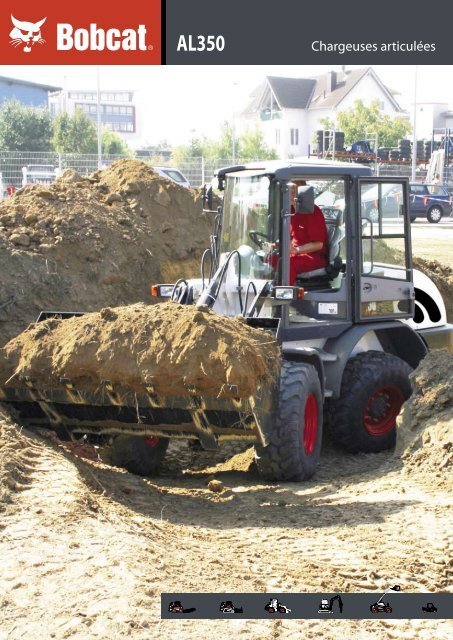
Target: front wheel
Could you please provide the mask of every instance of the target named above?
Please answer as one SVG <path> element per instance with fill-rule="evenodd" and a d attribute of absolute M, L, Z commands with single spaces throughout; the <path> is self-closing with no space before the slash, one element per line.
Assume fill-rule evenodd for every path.
<path fill-rule="evenodd" d="M 331 411 L 332 439 L 349 452 L 378 452 L 394 447 L 396 440 L 396 420 L 403 404 L 412 393 L 409 377 L 412 369 L 406 362 L 391 354 L 375 351 L 368 351 L 357 355 L 348 361 L 343 374 L 340 397 L 331 402 Z"/>
<path fill-rule="evenodd" d="M 443 215 L 443 211 L 441 207 L 436 205 L 432 207 L 431 207 L 427 213 L 427 218 L 430 223 L 437 223 L 441 220 Z"/>
<path fill-rule="evenodd" d="M 276 420 L 266 446 L 256 445 L 255 463 L 262 477 L 269 480 L 300 481 L 309 479 L 314 473 L 319 461 L 322 438 L 323 408 L 321 387 L 317 371 L 312 365 L 292 362 L 283 362 L 282 367 Z"/>
<path fill-rule="evenodd" d="M 102 458 L 108 463 L 118 467 L 122 467 L 135 474 L 145 476 L 152 476 L 157 474 L 161 463 L 165 455 L 169 443 L 169 439 L 155 436 L 150 436 L 146 437 L 142 436 L 119 435 L 114 437 L 110 446 L 106 447 L 102 453 Z"/>

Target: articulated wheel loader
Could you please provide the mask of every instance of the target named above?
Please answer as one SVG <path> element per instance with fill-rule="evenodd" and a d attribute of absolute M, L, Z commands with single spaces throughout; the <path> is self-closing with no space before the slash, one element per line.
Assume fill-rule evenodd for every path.
<path fill-rule="evenodd" d="M 155 474 L 171 437 L 186 438 L 208 449 L 216 449 L 223 440 L 247 440 L 255 445 L 257 468 L 266 480 L 300 481 L 312 477 L 319 461 L 324 424 L 335 442 L 349 452 L 379 452 L 395 445 L 397 415 L 411 392 L 409 376 L 430 348 L 452 347 L 453 325 L 447 324 L 445 306 L 438 290 L 428 277 L 412 268 L 408 180 L 404 178 L 375 178 L 368 167 L 343 162 L 307 161 L 263 162 L 220 169 L 216 174 L 217 186 L 223 193 L 222 205 L 214 211 L 212 187 L 204 190 L 204 208 L 214 217 L 211 244 L 203 256 L 200 278 L 152 286 L 153 295 L 189 305 L 205 305 L 218 314 L 229 316 L 242 315 L 250 326 L 265 329 L 281 347 L 281 369 L 276 380 L 247 397 L 233 384 L 225 396 L 205 397 L 191 387 L 185 396 L 161 397 L 151 383 L 137 393 L 105 381 L 101 389 L 89 392 L 64 379 L 65 389 L 42 388 L 38 380 L 16 379 L 0 388 L 0 401 L 11 403 L 26 425 L 51 425 L 60 433 L 75 439 L 84 434 L 93 441 L 109 442 L 113 462 L 139 474 Z M 310 228 L 309 217 L 321 209 L 326 228 L 323 265 L 297 271 L 292 242 L 292 221 Z M 397 211 L 388 209 L 385 199 L 390 184 L 399 204 Z M 373 193 L 375 217 L 367 216 L 369 193 Z"/>

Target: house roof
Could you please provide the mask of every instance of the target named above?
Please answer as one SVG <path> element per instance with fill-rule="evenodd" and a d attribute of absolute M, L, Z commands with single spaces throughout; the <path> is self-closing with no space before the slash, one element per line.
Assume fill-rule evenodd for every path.
<path fill-rule="evenodd" d="M 24 80 L 2 76 L 0 76 L 0 82 L 8 85 L 17 84 L 31 87 L 38 88 L 49 91 L 57 91 L 62 89 L 61 87 L 53 86 L 45 84 L 38 83 L 31 81 Z"/>
<path fill-rule="evenodd" d="M 371 70 L 368 68 L 352 70 L 343 73 L 337 73 L 335 88 L 329 93 L 327 89 L 327 74 L 316 77 L 316 85 L 311 102 L 310 108 L 335 108 L 346 96 L 363 78 Z"/>
<path fill-rule="evenodd" d="M 397 111 L 402 111 L 393 94 L 381 81 L 371 67 L 339 72 L 330 72 L 335 74 L 335 86 L 330 92 L 328 88 L 328 73 L 312 78 L 291 78 L 268 76 L 265 82 L 255 89 L 253 99 L 243 114 L 249 114 L 255 112 L 259 109 L 267 88 L 271 90 L 279 107 L 284 108 L 309 109 L 336 108 L 355 86 L 367 75 L 371 75 L 375 81 L 381 88 Z"/>
<path fill-rule="evenodd" d="M 317 81 L 312 78 L 286 78 L 282 77 L 268 76 L 267 81 L 271 88 L 278 103 L 281 108 L 307 108 L 310 102 L 310 99 Z"/>

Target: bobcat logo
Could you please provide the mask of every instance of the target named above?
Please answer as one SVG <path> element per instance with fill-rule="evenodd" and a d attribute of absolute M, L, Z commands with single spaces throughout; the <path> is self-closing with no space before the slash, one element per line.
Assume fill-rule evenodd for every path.
<path fill-rule="evenodd" d="M 46 18 L 36 23 L 27 22 L 23 22 L 16 19 L 11 14 L 11 19 L 14 26 L 9 35 L 11 39 L 10 44 L 15 47 L 25 45 L 23 49 L 24 52 L 31 52 L 32 48 L 36 43 L 43 44 L 46 42 L 41 36 L 41 25 L 45 22 Z"/>

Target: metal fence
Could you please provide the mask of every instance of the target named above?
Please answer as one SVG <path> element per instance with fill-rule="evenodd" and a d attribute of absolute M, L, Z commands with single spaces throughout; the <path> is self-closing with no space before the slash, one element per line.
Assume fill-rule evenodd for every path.
<path fill-rule="evenodd" d="M 0 197 L 10 188 L 19 189 L 23 184 L 23 168 L 28 167 L 32 173 L 35 172 L 35 181 L 48 182 L 55 178 L 58 173 L 66 168 L 73 168 L 82 175 L 88 175 L 98 168 L 98 154 L 81 154 L 46 152 L 0 152 Z M 177 168 L 185 175 L 192 186 L 197 187 L 212 180 L 216 168 L 236 163 L 230 158 L 210 160 L 200 157 L 192 157 L 178 163 Z M 377 171 L 380 176 L 411 177 L 411 166 L 382 164 Z M 139 157 L 139 159 L 153 166 L 175 166 L 174 160 L 164 157 Z M 106 167 L 118 159 L 132 156 L 116 155 L 102 155 L 102 166 Z M 422 166 L 417 168 L 416 181 L 423 181 L 427 174 L 427 167 Z M 446 183 L 453 182 L 453 169 L 446 166 L 444 179 Z M 40 180 L 40 168 L 45 177 L 47 171 L 47 179 Z"/>
<path fill-rule="evenodd" d="M 0 152 L 0 182 L 3 186 L 4 191 L 11 187 L 17 189 L 23 186 L 24 176 L 24 167 L 28 169 L 28 174 L 34 176 L 31 181 L 40 182 L 49 182 L 57 176 L 59 172 L 67 168 L 71 168 L 77 171 L 82 175 L 87 175 L 97 170 L 98 166 L 98 154 L 79 154 L 48 152 Z M 192 186 L 197 187 L 211 180 L 216 168 L 233 164 L 231 158 L 224 159 L 208 160 L 202 157 L 193 157 L 178 163 L 178 169 L 185 175 Z M 140 157 L 139 159 L 153 166 L 175 166 L 174 162 L 170 159 L 162 157 Z M 102 167 L 105 168 L 118 159 L 132 156 L 118 155 L 102 155 Z"/>

